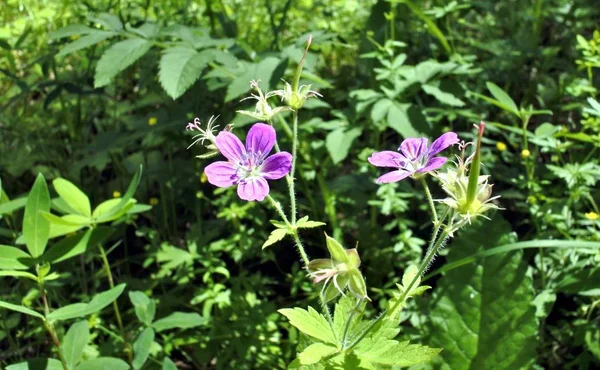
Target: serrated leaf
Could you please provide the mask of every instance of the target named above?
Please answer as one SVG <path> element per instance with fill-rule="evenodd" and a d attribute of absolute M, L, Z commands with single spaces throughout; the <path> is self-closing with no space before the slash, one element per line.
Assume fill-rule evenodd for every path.
<path fill-rule="evenodd" d="M 205 50 L 199 52 L 192 48 L 177 46 L 165 50 L 161 58 L 159 66 L 159 79 L 160 83 L 163 88 L 171 98 L 176 99 L 183 95 L 186 90 L 191 87 L 200 76 L 202 71 L 214 58 L 210 50 Z"/>
<path fill-rule="evenodd" d="M 17 248 L 10 246 L 0 245 L 0 270 L 27 270 L 30 266 L 25 262 L 31 260 L 31 256 L 25 252 Z"/>
<path fill-rule="evenodd" d="M 115 370 L 129 370 L 130 368 L 128 364 L 124 361 L 120 359 L 114 358 L 104 357 L 101 357 L 80 363 L 74 370 L 108 370 L 106 369 Z"/>
<path fill-rule="evenodd" d="M 344 337 L 344 331 L 346 331 L 346 337 L 353 337 L 354 330 L 359 323 L 363 311 L 359 308 L 364 305 L 365 300 L 359 301 L 356 300 L 349 295 L 344 295 L 335 305 L 333 323 L 334 329 L 337 336 L 341 341 Z M 349 318 L 352 316 L 352 321 L 348 323 Z M 360 306 L 356 306 L 358 302 Z M 354 312 L 354 315 L 351 314 Z"/>
<path fill-rule="evenodd" d="M 50 313 L 47 317 L 50 320 L 66 320 L 90 315 L 100 311 L 109 305 L 119 297 L 125 288 L 126 284 L 120 284 L 114 288 L 98 294 L 88 303 L 78 303 L 64 306 Z"/>
<path fill-rule="evenodd" d="M 297 369 L 303 366 L 311 365 L 317 363 L 323 359 L 323 358 L 332 355 L 339 350 L 334 346 L 328 345 L 321 343 L 313 343 L 303 350 L 297 357 L 288 367 L 288 369 Z"/>
<path fill-rule="evenodd" d="M 52 40 L 54 40 L 75 35 L 83 34 L 87 34 L 94 31 L 94 29 L 84 25 L 78 24 L 72 24 L 50 33 L 48 37 Z"/>
<path fill-rule="evenodd" d="M 116 35 L 116 33 L 107 31 L 94 30 L 94 31 L 68 44 L 58 52 L 55 56 L 60 57 L 82 49 L 89 47 Z"/>
<path fill-rule="evenodd" d="M 89 329 L 88 322 L 84 320 L 74 324 L 70 327 L 61 344 L 62 350 L 69 369 L 73 369 L 80 361 L 82 357 L 84 349 L 88 342 L 90 334 Z"/>
<path fill-rule="evenodd" d="M 158 320 L 153 323 L 152 326 L 158 332 L 166 330 L 178 328 L 181 329 L 186 329 L 206 325 L 208 320 L 197 313 L 174 312 L 174 313 L 164 318 Z"/>
<path fill-rule="evenodd" d="M 118 16 L 108 13 L 101 13 L 95 17 L 90 17 L 90 20 L 99 23 L 105 27 L 115 31 L 120 31 L 123 29 L 123 25 Z"/>
<path fill-rule="evenodd" d="M 143 331 L 142 331 L 136 340 L 133 344 L 134 358 L 132 362 L 132 367 L 136 370 L 140 369 L 144 365 L 148 358 L 152 344 L 154 340 L 155 334 L 154 330 L 151 328 L 147 328 Z"/>
<path fill-rule="evenodd" d="M 42 255 L 49 239 L 50 229 L 49 223 L 41 212 L 49 212 L 50 208 L 50 198 L 45 180 L 43 175 L 39 174 L 36 179 L 34 184 L 28 196 L 23 221 L 23 237 L 28 250 L 32 257 L 38 257 Z"/>
<path fill-rule="evenodd" d="M 287 229 L 281 229 L 279 228 L 272 231 L 267 240 L 262 246 L 262 249 L 266 249 L 265 248 L 274 244 L 280 241 L 287 235 L 288 231 Z"/>
<path fill-rule="evenodd" d="M 426 84 L 422 85 L 422 89 L 428 94 L 436 98 L 440 102 L 451 106 L 460 107 L 464 106 L 466 104 L 462 100 L 456 97 L 452 94 L 441 90 L 439 87 L 431 85 Z"/>
<path fill-rule="evenodd" d="M 443 350 L 438 348 L 432 348 L 416 344 L 409 344 L 409 341 L 400 342 L 393 340 L 388 340 L 380 342 L 369 351 L 365 352 L 355 351 L 360 358 L 366 360 L 374 365 L 385 365 L 394 366 L 394 368 L 402 367 L 406 367 L 429 362 L 439 354 Z"/>
<path fill-rule="evenodd" d="M 309 306 L 308 311 L 301 308 L 281 309 L 277 311 L 285 316 L 289 320 L 290 324 L 305 334 L 330 344 L 336 345 L 336 338 L 326 319 L 315 310 Z"/>
<path fill-rule="evenodd" d="M 41 314 L 26 307 L 20 305 L 16 305 L 8 302 L 0 301 L 0 308 L 5 308 L 14 311 L 22 313 L 39 318 L 43 320 L 44 318 L 45 317 Z"/>
<path fill-rule="evenodd" d="M 530 269 L 522 257 L 522 250 L 487 257 L 476 264 L 465 265 L 447 272 L 437 285 L 431 302 L 435 302 L 430 313 L 432 339 L 427 343 L 445 348 L 439 357 L 442 367 L 455 370 L 470 369 L 494 369 L 501 370 L 528 368 L 535 357 L 536 340 L 538 325 L 535 315 L 535 309 L 531 304 L 534 298 L 533 282 Z M 497 214 L 491 221 L 483 221 L 466 229 L 453 243 L 447 258 L 449 263 L 508 242 L 514 239 L 509 224 Z"/>
<path fill-rule="evenodd" d="M 145 54 L 149 51 L 152 46 L 152 42 L 148 40 L 140 38 L 132 38 L 114 44 L 104 52 L 96 67 L 94 82 L 94 87 L 97 88 L 108 85 L 116 75 L 134 63 Z"/>
<path fill-rule="evenodd" d="M 91 210 L 90 201 L 86 194 L 79 189 L 76 185 L 62 178 L 56 178 L 52 183 L 56 191 L 69 207 L 81 215 L 89 218 L 91 215 Z"/>
<path fill-rule="evenodd" d="M 298 228 L 313 228 L 323 226 L 327 224 L 323 222 L 313 221 L 312 221 L 308 219 L 308 216 L 305 216 L 297 221 L 296 226 Z"/>
<path fill-rule="evenodd" d="M 500 103 L 500 107 L 513 113 L 519 116 L 519 109 L 514 101 L 505 91 L 495 84 L 491 82 L 487 82 L 486 85 L 488 89 L 494 98 Z"/>

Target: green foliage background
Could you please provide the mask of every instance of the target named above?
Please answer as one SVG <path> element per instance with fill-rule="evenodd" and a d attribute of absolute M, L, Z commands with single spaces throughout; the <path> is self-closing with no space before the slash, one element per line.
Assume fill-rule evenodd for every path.
<path fill-rule="evenodd" d="M 292 241 L 287 239 L 261 251 L 276 214 L 259 203 L 241 201 L 232 189 L 219 189 L 208 184 L 202 170 L 213 159 L 194 159 L 204 151 L 185 133 L 185 123 L 219 114 L 219 125 L 234 124 L 234 132 L 241 135 L 253 121 L 234 112 L 253 109 L 246 100 L 250 80 L 260 80 L 262 89 L 281 88 L 281 78 L 290 81 L 310 33 L 314 37 L 301 80 L 324 95 L 308 102 L 301 118 L 298 166 L 299 214 L 327 223 L 326 231 L 351 247 L 358 241 L 370 298 L 367 310 L 373 316 L 385 306 L 407 266 L 420 260 L 430 224 L 425 199 L 412 181 L 375 186 L 378 170 L 365 161 L 374 150 L 394 150 L 405 137 L 424 135 L 432 138 L 450 129 L 470 141 L 472 124 L 483 120 L 488 124 L 483 149 L 484 173 L 491 174 L 503 211 L 457 235 L 431 267 L 425 281 L 434 288 L 407 304 L 400 325 L 400 337 L 444 349 L 427 367 L 446 369 L 595 368 L 600 366 L 600 227 L 598 201 L 600 126 L 600 22 L 600 9 L 594 0 L 457 1 L 311 0 L 220 1 L 4 0 L 0 20 L 0 270 L 0 308 L 0 338 L 0 368 L 38 357 L 56 358 L 52 343 L 30 310 L 42 312 L 42 296 L 23 259 L 40 256 L 52 262 L 47 287 L 59 337 L 71 351 L 67 363 L 76 369 L 126 368 L 122 337 L 132 344 L 133 368 L 284 369 L 296 356 L 305 339 L 276 310 L 316 304 L 318 291 L 306 278 Z M 312 229 L 304 233 L 310 257 L 327 257 L 322 230 Z M 89 217 L 86 222 L 62 217 L 60 233 L 29 208 Z M 99 244 L 106 248 L 116 287 L 108 285 Z M 111 303 L 117 297 L 125 329 L 119 333 Z M 104 205 L 104 213 L 92 214 L 93 207 L 112 197 L 122 199 Z M 289 144 L 288 133 L 275 124 L 284 146 Z M 135 196 L 127 190 L 131 179 L 139 181 Z M 55 201 L 71 197 L 75 210 Z M 285 191 L 282 184 L 273 183 L 275 197 Z M 48 199 L 39 172 L 50 182 Z M 85 302 L 74 311 L 67 310 L 72 302 Z M 51 360 L 41 368 L 62 368 Z M 141 180 L 134 176 L 141 164 L 144 169 Z"/>

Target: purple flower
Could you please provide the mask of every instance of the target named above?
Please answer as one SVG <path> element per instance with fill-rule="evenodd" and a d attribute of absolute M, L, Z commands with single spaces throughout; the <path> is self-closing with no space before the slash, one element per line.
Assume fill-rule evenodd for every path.
<path fill-rule="evenodd" d="M 290 153 L 281 152 L 268 156 L 276 142 L 276 133 L 272 126 L 262 123 L 257 123 L 250 128 L 246 140 L 246 147 L 232 132 L 222 131 L 216 137 L 215 144 L 220 153 L 226 157 L 229 161 L 219 161 L 206 166 L 205 172 L 210 183 L 219 187 L 227 187 L 238 185 L 237 191 L 240 198 L 249 201 L 261 201 L 269 194 L 269 186 L 266 180 L 274 180 L 282 178 L 290 172 L 292 164 L 292 157 Z"/>
<path fill-rule="evenodd" d="M 449 132 L 442 135 L 437 139 L 428 147 L 426 138 L 408 138 L 403 141 L 398 149 L 400 153 L 392 151 L 387 151 L 377 152 L 371 155 L 368 159 L 370 163 L 378 167 L 384 167 L 397 168 L 397 170 L 387 173 L 377 179 L 377 184 L 396 182 L 410 176 L 414 177 L 419 174 L 429 172 L 437 169 L 447 162 L 447 157 L 434 157 L 441 151 L 459 142 L 457 134 L 453 132 Z"/>

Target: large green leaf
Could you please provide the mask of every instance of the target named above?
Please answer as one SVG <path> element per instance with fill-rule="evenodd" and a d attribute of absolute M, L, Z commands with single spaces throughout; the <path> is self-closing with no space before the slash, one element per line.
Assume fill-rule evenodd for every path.
<path fill-rule="evenodd" d="M 119 202 L 110 209 L 103 212 L 102 215 L 98 216 L 96 220 L 98 222 L 103 222 L 110 219 L 116 214 L 122 211 L 127 205 L 132 198 L 136 191 L 139 185 L 143 171 L 143 167 L 140 165 L 139 169 L 135 173 L 128 187 L 126 192 L 121 199 L 121 201 Z"/>
<path fill-rule="evenodd" d="M 50 208 L 50 198 L 46 182 L 42 174 L 38 174 L 34 184 L 28 196 L 24 214 L 23 225 L 23 236 L 29 252 L 34 258 L 42 255 L 47 244 L 50 232 L 50 226 L 48 222 L 41 212 L 49 212 Z"/>
<path fill-rule="evenodd" d="M 192 48 L 180 46 L 168 48 L 164 51 L 159 64 L 159 80 L 163 88 L 171 98 L 176 99 L 182 95 L 187 89 L 191 87 L 200 76 L 202 71 L 214 58 L 210 50 L 201 51 L 199 52 Z"/>
<path fill-rule="evenodd" d="M 104 357 L 100 357 L 91 360 L 80 363 L 75 369 L 76 370 L 129 370 L 130 368 L 128 364 L 124 361 L 120 359 L 114 358 Z"/>
<path fill-rule="evenodd" d="M 500 104 L 496 104 L 496 105 L 517 115 L 519 115 L 519 110 L 516 104 L 512 98 L 503 90 L 495 84 L 491 82 L 487 82 L 486 85 L 488 89 L 493 96 Z"/>
<path fill-rule="evenodd" d="M 13 199 L 15 200 L 5 202 L 0 205 L 0 215 L 4 214 L 8 214 L 25 206 L 27 201 L 27 198 L 19 198 L 17 199 Z"/>
<path fill-rule="evenodd" d="M 81 359 L 83 354 L 83 351 L 89 340 L 90 335 L 88 323 L 85 319 L 72 325 L 69 329 L 63 340 L 61 347 L 69 369 L 74 369 Z"/>
<path fill-rule="evenodd" d="M 152 46 L 152 42 L 142 38 L 133 38 L 116 43 L 106 50 L 100 59 L 96 67 L 94 82 L 94 87 L 97 88 L 108 85 L 116 75 L 134 63 L 145 54 L 149 51 Z"/>
<path fill-rule="evenodd" d="M 25 252 L 17 248 L 10 246 L 0 245 L 0 269 L 7 270 L 24 270 L 29 268 L 28 264 L 26 264 L 28 260 L 31 260 L 31 256 Z"/>
<path fill-rule="evenodd" d="M 141 333 L 133 344 L 134 358 L 132 363 L 132 367 L 136 370 L 140 369 L 144 364 L 147 361 L 154 338 L 155 334 L 154 330 L 151 328 L 147 328 Z"/>
<path fill-rule="evenodd" d="M 289 365 L 288 369 L 295 369 L 300 368 L 304 366 L 311 365 L 317 363 L 322 359 L 333 354 L 339 350 L 334 346 L 321 343 L 313 343 L 303 350 L 291 364 Z"/>
<path fill-rule="evenodd" d="M 50 313 L 47 317 L 50 320 L 66 320 L 90 315 L 100 311 L 118 298 L 125 288 L 125 284 L 120 284 L 114 288 L 98 294 L 88 303 L 78 303 L 65 306 L 58 309 Z"/>
<path fill-rule="evenodd" d="M 308 311 L 301 308 L 281 309 L 277 311 L 285 316 L 289 321 L 291 325 L 292 325 L 305 334 L 330 344 L 337 345 L 336 337 L 326 319 L 315 310 L 309 306 Z"/>
<path fill-rule="evenodd" d="M 85 252 L 89 246 L 93 246 L 103 242 L 105 240 L 114 232 L 114 228 L 104 227 L 97 227 L 72 236 L 64 238 L 47 250 L 42 257 L 44 261 L 54 263 L 60 262 Z"/>
<path fill-rule="evenodd" d="M 359 127 L 355 127 L 348 130 L 340 128 L 329 133 L 326 138 L 326 147 L 331 157 L 334 164 L 337 164 L 343 161 L 348 155 L 353 142 L 357 138 L 362 134 L 363 129 Z"/>
<path fill-rule="evenodd" d="M 435 294 L 431 300 L 432 309 L 430 314 L 432 338 L 428 343 L 444 348 L 436 367 L 455 370 L 504 369 L 508 370 L 527 368 L 535 357 L 537 322 L 533 305 L 534 293 L 531 274 L 527 264 L 522 259 L 522 251 L 519 250 L 511 253 L 486 257 L 478 264 L 465 265 L 446 273 L 440 283 L 434 290 Z M 451 245 L 448 262 L 452 263 L 477 252 L 514 241 L 509 224 L 497 214 L 492 221 L 483 221 L 466 229 Z"/>
<path fill-rule="evenodd" d="M 59 195 L 70 208 L 74 210 L 80 215 L 85 216 L 89 218 L 91 215 L 91 210 L 90 201 L 86 194 L 80 190 L 77 186 L 67 180 L 60 178 L 53 180 L 53 187 Z"/>
<path fill-rule="evenodd" d="M 162 369 L 163 370 L 177 370 L 177 368 L 173 361 L 168 358 L 164 358 Z"/>
<path fill-rule="evenodd" d="M 197 313 L 174 312 L 174 313 L 164 318 L 158 320 L 153 323 L 152 326 L 158 332 L 175 328 L 184 329 L 205 325 L 208 320 Z"/>
<path fill-rule="evenodd" d="M 148 297 L 147 297 L 145 293 L 138 291 L 129 291 L 129 297 L 131 301 L 134 306 L 136 315 L 138 319 L 147 325 L 151 325 L 155 315 L 156 309 L 156 305 L 154 301 Z"/>

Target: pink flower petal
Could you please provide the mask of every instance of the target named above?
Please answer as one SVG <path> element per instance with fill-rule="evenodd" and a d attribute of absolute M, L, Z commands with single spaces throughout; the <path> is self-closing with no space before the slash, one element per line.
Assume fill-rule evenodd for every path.
<path fill-rule="evenodd" d="M 425 138 L 406 138 L 401 144 L 399 149 L 406 158 L 411 161 L 416 159 L 422 156 L 426 152 L 427 148 L 427 144 L 428 140 Z"/>
<path fill-rule="evenodd" d="M 254 177 L 246 179 L 239 182 L 237 190 L 238 195 L 241 199 L 251 201 L 257 200 L 258 201 L 262 201 L 268 195 L 270 188 L 265 178 L 259 177 Z"/>
<path fill-rule="evenodd" d="M 236 184 L 239 179 L 235 165 L 229 162 L 222 161 L 218 161 L 209 165 L 204 169 L 208 179 L 208 182 L 216 186 L 221 187 L 228 187 Z"/>
<path fill-rule="evenodd" d="M 246 155 L 246 150 L 243 145 L 241 141 L 233 134 L 227 131 L 221 131 L 216 138 L 216 145 L 221 154 L 222 154 L 228 159 L 235 162 L 241 162 L 245 159 Z"/>
<path fill-rule="evenodd" d="M 426 166 L 422 168 L 417 170 L 416 172 L 422 173 L 432 171 L 437 169 L 441 167 L 446 163 L 447 159 L 446 157 L 436 157 L 431 159 L 427 162 Z"/>
<path fill-rule="evenodd" d="M 268 157 L 263 163 L 260 170 L 263 177 L 270 180 L 274 180 L 282 178 L 290 172 L 292 165 L 292 155 L 287 152 L 280 152 Z"/>
<path fill-rule="evenodd" d="M 276 140 L 276 136 L 275 129 L 270 125 L 262 123 L 255 123 L 250 129 L 247 136 L 246 141 L 246 151 L 257 154 L 260 153 L 260 158 L 265 158 L 271 151 L 274 145 Z"/>
<path fill-rule="evenodd" d="M 387 167 L 398 168 L 404 166 L 407 160 L 402 154 L 392 151 L 383 151 L 381 152 L 376 152 L 371 155 L 368 159 L 369 163 L 376 166 L 381 167 Z"/>
<path fill-rule="evenodd" d="M 378 184 L 386 183 L 390 183 L 399 181 L 411 175 L 414 172 L 403 170 L 396 170 L 383 175 L 376 180 Z"/>
<path fill-rule="evenodd" d="M 433 156 L 437 154 L 443 150 L 459 142 L 457 134 L 453 132 L 447 132 L 442 135 L 432 143 L 428 150 L 428 155 Z"/>

